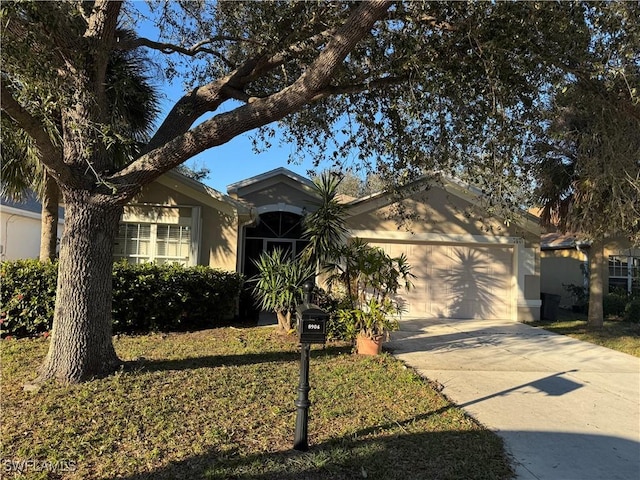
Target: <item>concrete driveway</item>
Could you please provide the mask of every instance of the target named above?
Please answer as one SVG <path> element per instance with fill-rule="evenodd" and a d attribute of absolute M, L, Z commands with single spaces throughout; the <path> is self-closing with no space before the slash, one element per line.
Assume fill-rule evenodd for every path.
<path fill-rule="evenodd" d="M 423 376 L 440 384 L 445 395 L 484 425 L 503 437 L 518 479 L 571 480 L 640 480 L 640 359 L 632 356 L 518 323 L 503 321 L 455 320 L 405 320 L 386 345 L 396 357 L 415 369 Z"/>

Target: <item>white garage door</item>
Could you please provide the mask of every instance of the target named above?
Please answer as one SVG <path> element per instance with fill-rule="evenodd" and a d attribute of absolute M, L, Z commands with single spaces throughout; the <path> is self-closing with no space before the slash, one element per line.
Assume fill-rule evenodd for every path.
<path fill-rule="evenodd" d="M 369 243 L 382 248 L 393 257 L 405 254 L 416 278 L 412 280 L 414 287 L 410 292 L 402 292 L 399 299 L 405 309 L 403 317 L 429 317 L 471 319 L 512 319 L 513 259 L 513 246 L 497 245 L 483 246 L 475 245 L 414 244 L 383 242 L 378 241 Z"/>

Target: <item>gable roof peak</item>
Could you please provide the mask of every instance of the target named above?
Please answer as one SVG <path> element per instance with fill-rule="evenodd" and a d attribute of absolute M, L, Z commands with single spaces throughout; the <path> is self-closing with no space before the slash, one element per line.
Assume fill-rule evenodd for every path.
<path fill-rule="evenodd" d="M 245 213 L 249 212 L 251 207 L 241 200 L 233 198 L 199 181 L 185 175 L 176 169 L 172 169 L 165 173 L 163 177 L 172 179 L 179 182 L 188 187 L 218 201 L 225 203 L 236 209 L 240 213 Z"/>
<path fill-rule="evenodd" d="M 239 189 L 280 176 L 284 176 L 289 178 L 294 181 L 299 183 L 304 186 L 311 188 L 313 187 L 313 182 L 307 178 L 292 171 L 284 167 L 279 167 L 270 171 L 242 180 L 231 184 L 227 186 L 227 191 L 229 194 L 236 193 Z"/>

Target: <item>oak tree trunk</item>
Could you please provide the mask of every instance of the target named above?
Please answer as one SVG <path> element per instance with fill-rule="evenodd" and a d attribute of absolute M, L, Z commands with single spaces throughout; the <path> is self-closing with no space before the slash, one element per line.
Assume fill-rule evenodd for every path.
<path fill-rule="evenodd" d="M 77 382 L 113 373 L 120 364 L 112 342 L 112 279 L 113 245 L 122 208 L 106 204 L 82 190 L 65 193 L 65 229 L 61 242 L 56 303 L 51 340 L 48 353 L 40 370 L 39 382 L 52 378 L 64 382 Z"/>
<path fill-rule="evenodd" d="M 57 230 L 59 218 L 58 213 L 60 192 L 57 184 L 53 177 L 45 172 L 44 175 L 44 192 L 42 200 L 41 219 L 41 237 L 39 258 L 41 262 L 50 261 L 55 261 L 57 245 Z"/>
<path fill-rule="evenodd" d="M 589 287 L 588 322 L 588 326 L 594 328 L 599 328 L 603 327 L 604 319 L 603 307 L 604 285 L 604 270 L 605 266 L 604 249 L 604 242 L 602 238 L 594 240 L 590 249 L 590 264 Z"/>

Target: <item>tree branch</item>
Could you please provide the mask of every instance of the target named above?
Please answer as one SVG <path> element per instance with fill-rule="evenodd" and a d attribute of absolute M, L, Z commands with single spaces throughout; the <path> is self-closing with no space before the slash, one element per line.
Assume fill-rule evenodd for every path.
<path fill-rule="evenodd" d="M 94 38 L 111 43 L 116 29 L 119 14 L 122 4 L 122 0 L 97 0 L 93 6 L 92 11 L 88 19 L 88 24 L 85 32 L 84 37 L 89 38 Z"/>
<path fill-rule="evenodd" d="M 411 78 L 408 76 L 391 76 L 372 80 L 356 84 L 334 85 L 331 85 L 320 91 L 313 97 L 312 101 L 317 101 L 330 96 L 344 94 L 342 95 L 354 94 L 369 90 L 373 90 L 389 86 L 398 85 L 404 83 Z"/>
<path fill-rule="evenodd" d="M 432 15 L 424 14 L 417 17 L 413 18 L 401 12 L 394 11 L 389 13 L 386 19 L 389 20 L 400 20 L 408 22 L 427 24 L 435 30 L 439 30 L 443 31 L 452 32 L 458 31 L 458 27 L 444 20 L 440 20 L 436 17 Z"/>
<path fill-rule="evenodd" d="M 246 39 L 239 39 L 232 37 L 225 37 L 221 36 L 203 40 L 190 47 L 184 47 L 169 43 L 153 41 L 149 39 L 141 37 L 131 39 L 118 42 L 118 48 L 123 49 L 133 49 L 141 47 L 146 47 L 167 54 L 179 53 L 188 56 L 194 56 L 200 53 L 210 54 L 221 60 L 224 64 L 231 68 L 235 68 L 233 64 L 219 52 L 206 46 L 219 41 L 245 41 L 251 43 L 258 44 L 258 42 Z"/>
<path fill-rule="evenodd" d="M 249 102 L 252 98 L 243 91 L 244 87 L 251 81 L 281 65 L 289 56 L 301 52 L 305 46 L 317 46 L 331 38 L 335 33 L 336 29 L 329 29 L 296 43 L 272 55 L 264 55 L 252 58 L 225 77 L 193 90 L 188 93 L 179 100 L 169 113 L 145 149 L 145 153 L 186 132 L 196 120 L 206 112 L 214 111 L 225 101 L 231 98 L 245 102 Z"/>
<path fill-rule="evenodd" d="M 70 169 L 62 160 L 62 151 L 53 144 L 48 133 L 40 121 L 32 115 L 26 110 L 14 99 L 12 94 L 3 82 L 0 86 L 1 94 L 1 107 L 4 112 L 32 137 L 40 153 L 40 159 L 52 175 L 61 181 L 67 182 L 71 184 L 73 176 Z"/>
<path fill-rule="evenodd" d="M 109 181 L 118 187 L 118 201 L 124 202 L 137 193 L 139 188 L 195 155 L 210 148 L 221 145 L 240 134 L 278 120 L 310 103 L 317 95 L 327 87 L 336 70 L 361 39 L 368 35 L 376 21 L 384 17 L 392 2 L 385 0 L 376 0 L 368 2 L 362 2 L 337 31 L 307 70 L 291 85 L 268 97 L 257 99 L 230 112 L 219 115 L 203 123 L 146 154 L 111 177 Z"/>
<path fill-rule="evenodd" d="M 92 69 L 94 73 L 93 80 L 95 86 L 94 91 L 98 93 L 99 104 L 103 105 L 105 93 L 105 77 L 111 51 L 114 42 L 120 10 L 122 6 L 122 0 L 99 0 L 94 3 L 89 19 L 87 27 L 83 36 L 92 43 L 90 51 L 91 59 L 90 64 L 85 67 Z"/>
<path fill-rule="evenodd" d="M 304 40 L 289 46 L 285 49 L 274 54 L 260 63 L 259 61 L 257 66 L 248 78 L 250 80 L 265 72 L 283 64 L 290 56 L 302 53 L 305 48 L 318 46 L 322 43 L 328 41 L 336 32 L 336 28 L 331 28 L 318 33 Z"/>

